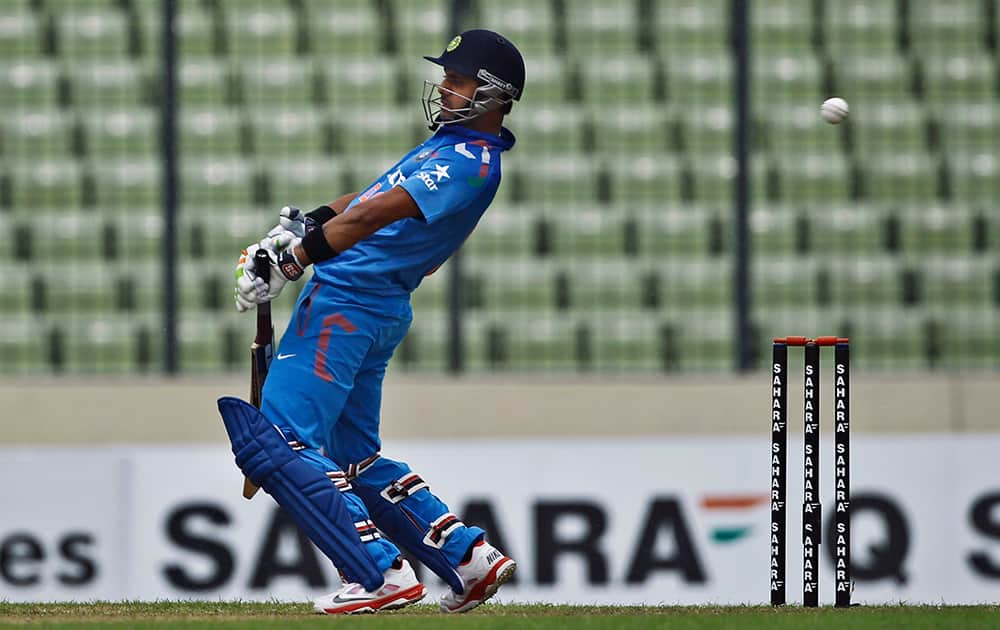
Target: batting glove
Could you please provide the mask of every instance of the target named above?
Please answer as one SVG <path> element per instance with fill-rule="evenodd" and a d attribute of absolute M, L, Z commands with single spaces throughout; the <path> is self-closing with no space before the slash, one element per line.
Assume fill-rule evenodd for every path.
<path fill-rule="evenodd" d="M 271 301 L 279 295 L 287 282 L 299 280 L 304 272 L 304 268 L 295 256 L 293 249 L 300 239 L 289 233 L 284 233 L 274 236 L 269 236 L 243 250 L 236 266 L 236 283 L 234 294 L 237 312 L 243 312 L 253 309 L 259 304 Z M 256 274 L 254 257 L 260 249 L 267 251 L 271 265 L 270 281 L 266 282 Z"/>

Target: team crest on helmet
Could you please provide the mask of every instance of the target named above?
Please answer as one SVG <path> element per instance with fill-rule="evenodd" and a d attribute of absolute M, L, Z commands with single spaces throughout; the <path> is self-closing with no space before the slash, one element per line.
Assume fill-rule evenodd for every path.
<path fill-rule="evenodd" d="M 450 41 L 446 48 L 446 52 L 451 52 L 457 48 L 461 43 L 462 39 L 461 35 L 457 35 Z"/>

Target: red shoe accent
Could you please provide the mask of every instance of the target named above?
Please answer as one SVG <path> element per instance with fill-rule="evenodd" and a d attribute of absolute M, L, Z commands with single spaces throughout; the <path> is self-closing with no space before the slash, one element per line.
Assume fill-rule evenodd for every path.
<path fill-rule="evenodd" d="M 453 610 L 458 610 L 466 606 L 471 602 L 482 602 L 489 597 L 485 595 L 492 587 L 493 589 L 489 596 L 495 593 L 498 587 L 505 582 L 511 577 L 512 573 L 504 575 L 502 580 L 498 580 L 498 574 L 510 567 L 513 562 L 511 558 L 504 556 L 504 558 L 494 566 L 484 579 L 474 586 L 461 605 Z M 482 542 L 476 544 L 482 544 Z"/>
<path fill-rule="evenodd" d="M 373 612 L 398 608 L 422 599 L 426 593 L 424 586 L 420 584 L 416 584 L 407 590 L 387 595 L 375 600 L 359 601 L 346 604 L 340 607 L 323 608 L 323 611 L 328 614 L 350 614 L 367 610 Z"/>

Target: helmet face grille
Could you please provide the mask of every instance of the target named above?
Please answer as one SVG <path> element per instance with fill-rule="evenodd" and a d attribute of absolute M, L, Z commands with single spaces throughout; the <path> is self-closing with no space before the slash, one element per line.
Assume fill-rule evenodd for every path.
<path fill-rule="evenodd" d="M 471 99 L 450 89 L 442 87 L 439 83 L 425 80 L 421 99 L 423 106 L 425 117 L 432 129 L 442 125 L 464 122 L 470 120 L 490 111 L 498 110 L 513 101 L 513 97 L 494 85 L 482 85 L 477 88 Z M 443 105 L 441 95 L 442 91 L 459 97 L 468 103 L 467 107 L 457 108 L 448 108 Z M 441 114 L 446 111 L 449 115 L 448 119 L 442 119 Z"/>

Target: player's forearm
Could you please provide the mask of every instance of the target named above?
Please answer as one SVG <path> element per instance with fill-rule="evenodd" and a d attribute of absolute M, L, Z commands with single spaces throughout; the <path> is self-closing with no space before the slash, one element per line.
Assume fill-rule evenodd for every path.
<path fill-rule="evenodd" d="M 337 215 L 341 214 L 359 193 L 353 192 L 344 195 L 325 205 L 329 206 Z"/>
<path fill-rule="evenodd" d="M 319 261 L 327 259 L 354 246 L 358 242 L 367 238 L 385 226 L 404 218 L 420 216 L 419 209 L 407 192 L 399 187 L 354 206 L 350 212 L 339 214 L 322 225 L 322 241 L 317 240 L 318 236 L 309 235 L 295 248 L 294 255 L 303 266 L 316 262 L 315 257 L 309 253 L 323 252 Z"/>

